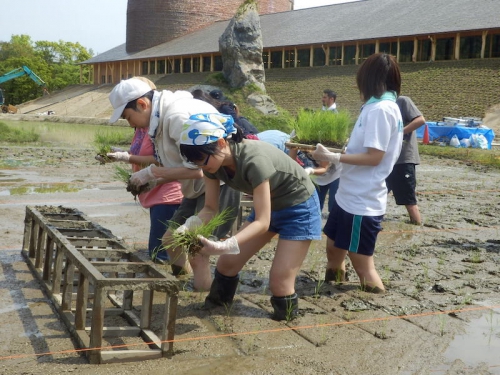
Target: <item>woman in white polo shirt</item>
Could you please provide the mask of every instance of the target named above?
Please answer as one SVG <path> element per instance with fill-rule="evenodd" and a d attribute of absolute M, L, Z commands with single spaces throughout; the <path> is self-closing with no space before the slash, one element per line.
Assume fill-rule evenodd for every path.
<path fill-rule="evenodd" d="M 360 115 L 351 134 L 345 154 L 331 153 L 319 143 L 312 155 L 316 160 L 327 160 L 335 164 L 342 163 L 339 187 L 336 195 L 333 209 L 323 230 L 327 237 L 327 267 L 325 275 L 325 281 L 343 281 L 345 277 L 345 257 L 348 255 L 364 290 L 376 293 L 384 292 L 385 288 L 375 267 L 373 257 L 377 236 L 381 228 L 381 222 L 386 209 L 387 199 L 387 191 L 385 180 L 390 173 L 400 153 L 403 134 L 403 125 L 400 111 L 396 103 L 396 99 L 400 91 L 401 79 L 399 67 L 394 57 L 384 53 L 378 53 L 370 56 L 362 65 L 357 72 L 357 84 L 363 104 Z"/>

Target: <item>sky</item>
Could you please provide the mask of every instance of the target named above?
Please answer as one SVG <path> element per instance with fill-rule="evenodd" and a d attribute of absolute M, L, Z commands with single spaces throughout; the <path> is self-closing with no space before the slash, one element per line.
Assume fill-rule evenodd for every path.
<path fill-rule="evenodd" d="M 126 42 L 126 16 L 127 0 L 87 0 L 83 1 L 67 0 L 2 0 L 2 11 L 0 11 L 0 41 L 9 42 L 12 35 L 29 35 L 33 42 L 40 41 L 58 42 L 59 41 L 79 43 L 84 47 L 93 51 L 94 55 L 105 52 Z M 300 9 L 356 0 L 295 0 L 295 9 Z"/>

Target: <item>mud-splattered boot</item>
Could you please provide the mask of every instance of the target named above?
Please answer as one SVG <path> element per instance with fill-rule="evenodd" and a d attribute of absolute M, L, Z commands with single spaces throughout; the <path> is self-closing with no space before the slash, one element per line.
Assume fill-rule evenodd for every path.
<path fill-rule="evenodd" d="M 294 294 L 282 297 L 272 296 L 270 300 L 271 304 L 274 309 L 274 312 L 271 317 L 274 320 L 280 321 L 283 320 L 290 321 L 294 319 L 298 314 L 298 297 L 295 292 Z"/>
<path fill-rule="evenodd" d="M 226 276 L 219 273 L 215 268 L 214 275 L 214 279 L 211 285 L 210 291 L 205 300 L 204 308 L 209 309 L 218 306 L 230 305 L 233 301 L 234 295 L 235 295 L 239 280 L 239 275 L 231 277 Z"/>

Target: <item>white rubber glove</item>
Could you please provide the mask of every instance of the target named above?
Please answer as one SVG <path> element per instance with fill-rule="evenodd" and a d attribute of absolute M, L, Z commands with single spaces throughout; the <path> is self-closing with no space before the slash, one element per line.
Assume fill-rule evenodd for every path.
<path fill-rule="evenodd" d="M 314 175 L 314 168 L 310 167 L 306 167 L 305 169 L 304 167 L 305 172 L 309 175 Z"/>
<path fill-rule="evenodd" d="M 237 241 L 234 236 L 224 241 L 211 241 L 200 235 L 198 238 L 201 242 L 203 244 L 203 248 L 200 250 L 200 254 L 209 255 L 237 254 L 241 253 Z"/>
<path fill-rule="evenodd" d="M 325 148 L 322 144 L 318 143 L 316 146 L 316 150 L 315 150 L 311 153 L 312 157 L 316 160 L 323 161 L 328 161 L 335 165 L 336 166 L 340 164 L 340 158 L 341 154 L 339 153 L 334 153 Z"/>
<path fill-rule="evenodd" d="M 140 186 L 144 185 L 153 180 L 156 180 L 156 178 L 153 174 L 151 170 L 151 169 L 154 164 L 151 164 L 151 165 L 139 171 L 132 174 L 130 178 L 130 182 L 131 184 L 136 186 Z"/>
<path fill-rule="evenodd" d="M 117 161 L 128 162 L 130 158 L 130 154 L 126 151 L 119 151 L 115 152 L 107 153 L 107 157 L 113 161 Z"/>
<path fill-rule="evenodd" d="M 196 215 L 192 215 L 194 216 L 189 217 L 184 224 L 180 225 L 175 231 L 175 233 L 180 233 L 180 234 L 184 233 L 188 231 L 192 231 L 199 227 L 203 224 L 201 219 Z"/>
<path fill-rule="evenodd" d="M 118 147 L 112 146 L 110 148 L 112 153 L 118 152 L 122 152 L 127 151 L 123 149 Z"/>

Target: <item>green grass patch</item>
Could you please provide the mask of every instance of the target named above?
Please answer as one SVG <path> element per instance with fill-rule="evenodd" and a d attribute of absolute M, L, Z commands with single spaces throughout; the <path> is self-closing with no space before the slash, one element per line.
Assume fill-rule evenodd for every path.
<path fill-rule="evenodd" d="M 28 130 L 11 128 L 6 124 L 0 121 L 0 141 L 4 142 L 15 143 L 22 143 L 37 142 L 41 136 L 33 130 Z"/>
<path fill-rule="evenodd" d="M 109 147 L 119 145 L 125 145 L 128 147 L 131 143 L 134 134 L 126 134 L 120 131 L 114 130 L 98 130 L 94 135 L 94 144 L 99 146 L 103 145 Z"/>
<path fill-rule="evenodd" d="M 500 150 L 488 150 L 472 148 L 457 148 L 446 146 L 445 147 L 436 145 L 427 145 L 419 144 L 419 153 L 422 155 L 427 155 L 447 159 L 459 160 L 467 163 L 488 166 L 496 168 L 500 168 Z"/>

